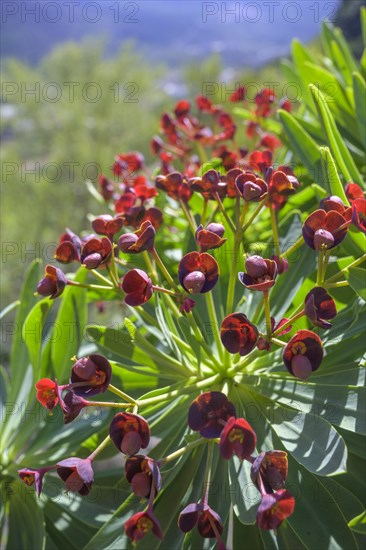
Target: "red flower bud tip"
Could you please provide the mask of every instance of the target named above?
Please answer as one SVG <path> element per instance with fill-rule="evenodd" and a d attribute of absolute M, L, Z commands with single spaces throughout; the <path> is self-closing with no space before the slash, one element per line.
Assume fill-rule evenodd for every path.
<path fill-rule="evenodd" d="M 221 434 L 220 439 L 219 447 L 221 455 L 224 459 L 229 460 L 234 454 L 243 460 L 248 459 L 255 450 L 256 442 L 256 434 L 248 422 L 242 418 L 236 419 L 231 417 L 228 421 Z"/>
<path fill-rule="evenodd" d="M 259 528 L 267 530 L 278 528 L 285 519 L 293 513 L 295 506 L 295 499 L 288 491 L 282 489 L 272 494 L 265 494 L 263 497 L 257 513 L 257 523 Z"/>
<path fill-rule="evenodd" d="M 315 232 L 313 241 L 315 250 L 319 251 L 334 247 L 334 238 L 332 234 L 330 232 L 323 229 L 320 229 Z"/>
<path fill-rule="evenodd" d="M 238 274 L 239 281 L 246 287 L 255 291 L 265 291 L 272 287 L 275 283 L 275 279 L 277 275 L 277 265 L 274 260 L 264 259 L 258 256 L 251 256 L 246 260 L 245 264 L 247 271 L 246 273 L 240 272 Z"/>
<path fill-rule="evenodd" d="M 81 240 L 78 236 L 68 229 L 66 229 L 66 233 L 62 234 L 59 240 L 59 244 L 56 249 L 54 257 L 58 262 L 67 264 L 76 261 L 80 261 L 81 244 Z"/>
<path fill-rule="evenodd" d="M 38 283 L 37 289 L 37 293 L 42 296 L 49 296 L 51 300 L 60 296 L 64 290 L 65 286 L 67 285 L 68 281 L 64 274 L 60 269 L 55 267 L 52 265 L 46 265 L 45 270 L 45 275 L 43 279 Z"/>
<path fill-rule="evenodd" d="M 151 531 L 158 539 L 163 539 L 163 533 L 161 529 L 160 525 L 158 521 L 151 511 L 147 510 L 146 512 L 141 512 L 137 513 L 127 520 L 124 525 L 126 534 L 128 538 L 129 538 L 134 542 L 141 540 L 147 533 Z"/>
<path fill-rule="evenodd" d="M 359 199 L 354 200 L 352 204 L 352 223 L 362 232 L 366 234 L 366 200 L 362 198 L 357 198 Z"/>
<path fill-rule="evenodd" d="M 228 419 L 236 416 L 235 408 L 233 404 L 227 399 L 226 395 L 220 392 L 213 391 L 203 393 L 193 401 L 189 409 L 188 416 L 188 424 L 191 429 L 195 431 L 199 431 L 202 437 L 213 438 L 219 437 Z"/>
<path fill-rule="evenodd" d="M 150 440 L 150 430 L 148 424 L 145 419 L 138 415 L 130 413 L 117 413 L 110 424 L 109 433 L 111 438 L 119 451 L 129 455 L 136 454 L 140 448 L 146 448 Z"/>
<path fill-rule="evenodd" d="M 104 175 L 100 175 L 98 181 L 99 187 L 99 191 L 103 198 L 106 202 L 110 200 L 113 197 L 114 191 L 113 183 L 105 176 Z"/>
<path fill-rule="evenodd" d="M 142 252 L 146 250 L 152 250 L 154 247 L 155 233 L 155 229 L 150 221 L 144 221 L 141 225 L 139 229 L 133 234 L 125 234 L 120 236 L 118 241 L 118 245 L 121 251 L 125 253 L 138 253 Z"/>
<path fill-rule="evenodd" d="M 277 273 L 280 274 L 281 274 L 288 271 L 288 261 L 284 258 L 279 257 L 275 255 L 274 254 L 271 258 L 271 260 L 275 261 L 277 266 Z"/>
<path fill-rule="evenodd" d="M 47 378 L 43 378 L 36 383 L 35 386 L 37 390 L 36 398 L 41 404 L 44 407 L 51 411 L 56 406 L 59 401 L 58 392 L 58 387 L 57 383 Z"/>
<path fill-rule="evenodd" d="M 194 306 L 195 306 L 196 302 L 190 298 L 186 298 L 181 304 L 179 308 L 179 310 L 181 313 L 186 312 L 186 313 L 190 313 Z"/>

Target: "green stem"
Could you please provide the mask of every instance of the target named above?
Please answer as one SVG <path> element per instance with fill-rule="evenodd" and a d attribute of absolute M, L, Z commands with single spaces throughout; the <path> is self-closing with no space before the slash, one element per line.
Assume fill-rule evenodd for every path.
<path fill-rule="evenodd" d="M 157 286 L 153 285 L 153 290 L 159 292 L 164 293 L 175 297 L 178 295 L 174 292 L 169 290 L 162 287 Z"/>
<path fill-rule="evenodd" d="M 110 259 L 110 264 L 111 276 L 115 285 L 115 286 L 119 287 L 119 276 L 115 259 L 114 251 L 117 246 L 118 245 L 113 244 L 112 249 L 112 251 Z"/>
<path fill-rule="evenodd" d="M 203 491 L 202 502 L 207 504 L 209 489 L 209 487 L 211 476 L 212 465 L 214 448 L 214 443 L 211 439 L 208 443 L 207 458 L 205 476 L 203 486 Z"/>
<path fill-rule="evenodd" d="M 349 286 L 349 282 L 345 280 L 346 281 L 341 281 L 333 283 L 324 283 L 323 285 L 326 289 L 333 288 L 337 288 L 342 287 Z"/>
<path fill-rule="evenodd" d="M 304 244 L 304 239 L 302 236 L 292 245 L 282 254 L 282 258 L 287 258 L 295 252 L 299 248 Z"/>
<path fill-rule="evenodd" d="M 236 231 L 236 228 L 233 222 L 230 217 L 229 217 L 221 200 L 217 192 L 213 194 L 218 204 L 219 208 L 223 215 L 227 223 L 231 230 L 235 235 Z"/>
<path fill-rule="evenodd" d="M 207 439 L 203 438 L 201 438 L 197 440 L 187 444 L 187 445 L 160 459 L 158 461 L 161 466 L 178 458 L 187 452 L 203 444 L 203 443 L 207 443 Z"/>
<path fill-rule="evenodd" d="M 318 256 L 318 265 L 317 274 L 316 285 L 318 286 L 322 286 L 323 282 L 323 269 L 324 257 L 325 251 L 321 250 L 320 249 Z"/>
<path fill-rule="evenodd" d="M 174 281 L 164 264 L 157 252 L 155 248 L 154 249 L 150 251 L 160 269 L 162 273 L 170 285 L 177 292 L 175 293 L 181 294 L 181 292 L 177 285 Z"/>
<path fill-rule="evenodd" d="M 216 206 L 207 224 L 207 225 L 211 223 L 215 220 L 216 215 L 219 210 L 219 206 L 217 204 Z"/>
<path fill-rule="evenodd" d="M 89 456 L 89 460 L 93 461 L 96 456 L 101 452 L 104 450 L 104 449 L 109 443 L 111 441 L 111 437 L 108 435 L 100 444 Z"/>
<path fill-rule="evenodd" d="M 286 342 L 284 342 L 276 338 L 272 338 L 272 342 L 279 346 L 284 347 L 287 345 Z"/>
<path fill-rule="evenodd" d="M 99 279 L 107 284 L 107 285 L 112 286 L 113 286 L 113 283 L 109 279 L 105 277 L 100 273 L 97 271 L 93 269 L 92 270 L 88 270 L 90 273 Z"/>
<path fill-rule="evenodd" d="M 219 326 L 215 307 L 213 299 L 212 291 L 206 293 L 206 301 L 208 312 L 209 317 L 213 330 L 213 334 L 216 345 L 217 351 L 222 362 L 223 358 L 223 349 L 220 337 Z"/>
<path fill-rule="evenodd" d="M 264 291 L 263 290 L 264 306 L 265 313 L 266 329 L 266 333 L 268 342 L 270 342 L 272 338 L 271 321 L 270 307 L 269 296 L 269 291 L 268 290 Z"/>
<path fill-rule="evenodd" d="M 221 374 L 218 373 L 211 377 L 193 384 L 190 382 L 195 382 L 197 378 L 193 377 L 187 380 L 185 387 L 162 394 L 149 398 L 136 401 L 139 407 L 146 406 L 166 400 L 190 393 L 190 392 L 199 390 L 203 388 L 211 386 L 217 382 L 221 379 Z"/>
<path fill-rule="evenodd" d="M 280 245 L 278 229 L 278 225 L 276 211 L 271 207 L 270 206 L 271 223 L 274 241 L 274 247 L 276 256 L 281 257 Z"/>
<path fill-rule="evenodd" d="M 246 224 L 242 226 L 242 233 L 244 233 L 247 228 L 251 225 L 259 213 L 265 205 L 266 203 L 266 199 L 263 199 L 259 204 Z"/>
<path fill-rule="evenodd" d="M 249 202 L 247 201 L 245 201 L 243 206 L 240 218 L 238 225 L 241 228 L 243 228 L 246 216 L 249 206 Z"/>
<path fill-rule="evenodd" d="M 341 276 L 345 275 L 350 268 L 358 266 L 366 260 L 366 253 L 361 256 L 361 257 L 354 261 L 350 264 L 331 277 L 325 281 L 325 285 L 331 283 Z"/>
<path fill-rule="evenodd" d="M 206 219 L 207 212 L 208 200 L 206 199 L 204 199 L 203 209 L 200 222 L 202 226 L 204 226 Z"/>
<path fill-rule="evenodd" d="M 179 203 L 185 216 L 186 220 L 187 220 L 193 235 L 195 238 L 195 235 L 197 228 L 196 222 L 190 210 L 188 209 L 186 204 L 181 200 L 179 200 Z"/>
<path fill-rule="evenodd" d="M 305 312 L 303 308 L 302 310 L 289 319 L 289 320 L 280 327 L 273 332 L 273 337 L 277 336 L 278 335 L 284 330 L 294 323 L 297 320 L 303 316 L 304 316 Z"/>
<path fill-rule="evenodd" d="M 109 384 L 108 389 L 110 391 L 116 395 L 129 402 L 130 403 L 135 405 L 136 404 L 136 400 L 131 397 L 127 394 L 122 391 L 111 384 Z"/>
<path fill-rule="evenodd" d="M 111 286 L 102 285 L 98 285 L 83 283 L 78 282 L 69 280 L 67 284 L 70 286 L 97 290 L 112 290 L 115 288 Z"/>

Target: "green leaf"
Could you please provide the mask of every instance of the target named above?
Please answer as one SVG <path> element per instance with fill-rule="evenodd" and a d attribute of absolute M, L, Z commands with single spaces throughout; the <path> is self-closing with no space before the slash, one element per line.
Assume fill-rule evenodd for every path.
<path fill-rule="evenodd" d="M 327 147 L 320 147 L 320 154 L 321 154 L 324 177 L 327 184 L 327 186 L 330 190 L 332 195 L 336 195 L 342 200 L 345 205 L 349 205 L 343 186 L 338 175 L 337 168 L 333 159 L 332 155 Z"/>
<path fill-rule="evenodd" d="M 362 300 L 366 301 L 366 270 L 362 268 L 358 267 L 353 267 L 348 269 L 346 273 L 346 278 L 349 282 L 350 285 L 354 290 L 362 299 Z"/>
<path fill-rule="evenodd" d="M 355 105 L 355 116 L 357 123 L 359 132 L 359 136 L 363 144 L 366 146 L 366 100 L 365 102 L 366 94 L 366 84 L 364 79 L 360 73 L 353 73 L 353 86 Z"/>
<path fill-rule="evenodd" d="M 280 109 L 278 115 L 282 123 L 291 147 L 296 156 L 307 169 L 310 175 L 317 181 L 321 173 L 321 160 L 318 145 L 302 127 L 300 123 L 288 112 Z"/>
<path fill-rule="evenodd" d="M 35 380 L 39 372 L 41 357 L 43 334 L 47 317 L 53 305 L 53 301 L 48 298 L 45 298 L 37 303 L 32 309 L 25 320 L 22 329 L 22 335 L 28 349 L 29 355 L 33 370 L 33 381 Z"/>
<path fill-rule="evenodd" d="M 366 511 L 363 512 L 363 513 L 353 518 L 348 524 L 351 529 L 357 533 L 359 533 L 363 535 L 366 535 Z"/>
<path fill-rule="evenodd" d="M 342 137 L 337 127 L 333 117 L 328 108 L 327 104 L 323 95 L 316 86 L 310 84 L 309 87 L 320 118 L 322 122 L 326 136 L 334 158 L 346 181 L 353 181 L 362 185 L 362 178 L 350 153 L 346 146 Z"/>
<path fill-rule="evenodd" d="M 68 376 L 71 365 L 71 358 L 76 355 L 82 342 L 87 320 L 86 297 L 86 289 L 70 286 L 65 289 L 63 294 L 60 306 L 53 328 L 52 333 L 49 337 L 51 341 L 51 359 L 55 376 L 60 381 L 64 381 Z M 74 281 L 83 283 L 87 276 L 87 270 L 81 267 L 74 277 Z"/>
<path fill-rule="evenodd" d="M 8 521 L 8 539 L 5 549 L 10 550 L 43 549 L 45 544 L 45 530 L 43 513 L 36 501 L 35 493 L 33 487 L 29 488 L 24 484 L 19 481 L 15 481 L 7 488 L 9 512 Z"/>
<path fill-rule="evenodd" d="M 250 478 L 251 464 L 247 461 L 241 461 L 235 456 L 230 460 L 229 469 L 229 487 L 232 505 L 235 513 L 241 523 L 248 525 L 255 523 L 256 519 L 257 508 L 261 501 L 261 497 L 259 492 Z"/>

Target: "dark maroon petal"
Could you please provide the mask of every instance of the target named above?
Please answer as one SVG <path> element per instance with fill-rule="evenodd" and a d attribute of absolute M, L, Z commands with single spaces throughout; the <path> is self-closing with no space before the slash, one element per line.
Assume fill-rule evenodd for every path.
<path fill-rule="evenodd" d="M 221 434 L 219 447 L 221 455 L 226 459 L 230 459 L 234 454 L 243 460 L 248 459 L 255 450 L 256 442 L 256 435 L 254 431 L 246 420 L 242 418 L 236 419 L 232 417 L 228 421 Z"/>
<path fill-rule="evenodd" d="M 186 533 L 192 530 L 195 526 L 197 522 L 199 513 L 203 508 L 202 504 L 198 504 L 194 503 L 195 504 L 190 504 L 183 509 L 179 516 L 178 521 L 178 526 L 180 530 Z"/>
<path fill-rule="evenodd" d="M 112 375 L 112 369 L 110 363 L 104 356 L 97 354 L 93 354 L 88 357 L 81 358 L 76 362 L 72 368 L 70 379 L 71 383 L 85 382 L 90 381 L 90 387 L 89 385 L 73 388 L 73 392 L 77 395 L 88 397 L 94 395 L 105 392 L 109 385 Z"/>

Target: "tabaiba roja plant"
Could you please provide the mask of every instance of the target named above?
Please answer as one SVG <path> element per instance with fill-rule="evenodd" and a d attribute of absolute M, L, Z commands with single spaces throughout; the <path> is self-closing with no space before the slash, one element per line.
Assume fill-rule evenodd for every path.
<path fill-rule="evenodd" d="M 244 125 L 223 107 L 198 96 L 195 110 L 186 99 L 177 103 L 173 114 L 163 113 L 160 133 L 150 143 L 161 164 L 152 175 L 139 152 L 117 154 L 113 166 L 114 179 L 101 174 L 98 189 L 103 212 L 91 221 L 93 232 L 78 236 L 69 229 L 61 236 L 54 256 L 59 264 L 82 264 L 76 276 L 48 264 L 36 292 L 45 299 L 36 304 L 24 323 L 29 329 L 35 318 L 43 325 L 53 302 L 62 301 L 56 318 L 81 323 L 85 316 L 86 300 L 97 303 L 100 314 L 106 315 L 111 301 L 122 304 L 123 329 L 88 324 L 88 354 L 78 347 L 71 369 L 56 338 L 35 352 L 33 339 L 26 339 L 35 371 L 37 400 L 51 414 L 60 409 L 70 434 L 86 411 L 95 408 L 109 412 L 94 434 L 78 432 L 79 444 L 50 463 L 46 451 L 37 459 L 32 436 L 22 435 L 25 451 L 15 454 L 19 478 L 41 496 L 43 480 L 61 478 L 66 490 L 86 497 L 92 491 L 96 458 L 123 453 L 125 471 L 119 470 L 119 478 L 132 495 L 118 503 L 116 511 L 106 513 L 106 523 L 91 531 L 92 538 L 83 542 L 84 548 L 127 547 L 130 540 L 146 547 L 201 548 L 206 538 L 219 548 L 290 547 L 327 547 L 331 537 L 338 547 L 357 548 L 357 536 L 346 523 L 362 512 L 357 484 L 346 471 L 348 433 L 352 467 L 359 471 L 358 432 L 362 432 L 361 387 L 362 367 L 357 363 L 362 354 L 360 281 L 366 254 L 354 251 L 350 234 L 365 233 L 366 202 L 360 185 L 347 181 L 343 200 L 334 193 L 316 204 L 315 194 L 302 205 L 302 194 L 309 189 L 309 178 L 285 163 L 286 151 L 278 137 L 261 130 L 280 104 L 272 91 L 264 88 L 256 96 L 251 120 Z M 255 146 L 249 151 L 237 145 L 239 132 L 247 132 Z M 245 89 L 240 88 L 230 99 L 231 103 L 245 102 Z M 333 494 L 323 476 L 337 475 Z M 66 343 L 66 353 L 81 342 Z M 292 105 L 284 98 L 280 105 L 290 110 Z M 53 515 L 45 504 L 47 523 Z M 85 301 L 75 306 L 79 292 Z M 296 215 L 281 214 L 292 207 Z M 94 520 L 82 518 L 82 525 Z"/>

